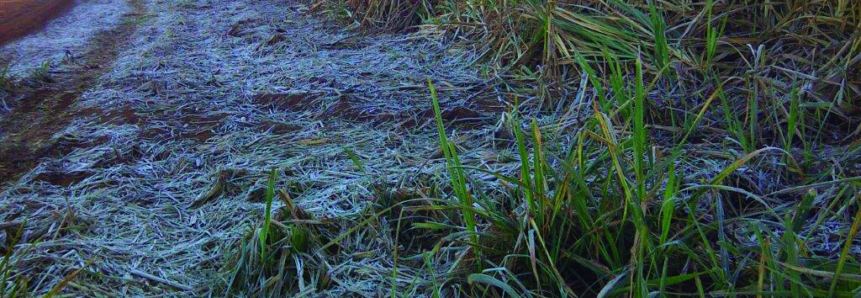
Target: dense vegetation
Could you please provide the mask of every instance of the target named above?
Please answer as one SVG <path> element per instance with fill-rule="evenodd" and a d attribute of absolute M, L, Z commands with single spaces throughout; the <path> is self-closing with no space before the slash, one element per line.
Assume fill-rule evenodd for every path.
<path fill-rule="evenodd" d="M 382 220 L 392 225 L 397 243 L 412 243 L 405 252 L 395 251 L 393 263 L 416 263 L 429 271 L 409 277 L 392 276 L 392 296 L 547 297 L 666 296 L 857 297 L 861 284 L 856 237 L 861 223 L 859 203 L 861 109 L 861 3 L 852 1 L 738 0 L 721 1 L 655 0 L 541 1 L 457 1 L 352 0 L 315 3 L 314 7 L 369 31 L 417 32 L 438 35 L 480 51 L 487 77 L 496 77 L 509 95 L 510 109 L 503 114 L 502 134 L 520 164 L 518 175 L 507 175 L 460 164 L 457 146 L 446 135 L 431 77 L 428 82 L 429 96 L 434 101 L 441 148 L 448 170 L 432 194 L 418 198 L 389 197 L 346 234 L 300 223 L 274 228 L 269 217 L 248 241 L 232 282 L 233 286 L 255 284 L 249 290 L 261 294 L 290 293 L 299 283 L 326 287 L 325 259 L 339 253 L 335 247 L 350 234 Z M 472 175 L 495 175 L 497 184 L 471 179 Z M 570 114 L 583 115 L 574 125 L 560 121 Z M 413 287 L 396 286 L 398 278 L 411 278 Z M 363 162 L 348 150 L 358 169 Z M 302 263 L 310 268 L 282 268 Z M 281 212 L 296 215 L 296 208 Z"/>

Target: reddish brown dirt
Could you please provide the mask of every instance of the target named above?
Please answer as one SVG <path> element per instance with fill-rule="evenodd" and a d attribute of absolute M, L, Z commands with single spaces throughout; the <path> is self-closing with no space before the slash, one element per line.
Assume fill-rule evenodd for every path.
<path fill-rule="evenodd" d="M 434 118 L 434 113 L 431 107 L 419 111 L 401 112 L 394 113 L 372 109 L 367 109 L 356 105 L 349 96 L 343 95 L 336 102 L 323 111 L 318 111 L 317 119 L 337 118 L 343 120 L 375 123 L 376 124 L 398 121 L 397 126 L 405 128 L 413 128 Z M 486 117 L 489 113 L 497 113 L 504 110 L 504 106 L 491 99 L 474 98 L 468 101 L 465 106 L 441 104 L 441 116 L 445 122 L 464 127 L 479 127 L 491 119 Z M 310 111 L 320 105 L 316 101 L 321 96 L 316 94 L 267 94 L 254 95 L 253 101 L 260 106 L 273 109 L 295 112 Z"/>
<path fill-rule="evenodd" d="M 0 0 L 0 45 L 40 30 L 51 20 L 62 15 L 71 9 L 75 4 L 76 0 Z"/>
<path fill-rule="evenodd" d="M 129 21 L 143 14 L 144 6 L 138 1 L 134 1 L 134 12 L 123 16 L 124 20 L 116 27 L 99 33 L 88 41 L 88 48 L 79 59 L 80 63 L 68 66 L 70 72 L 50 73 L 44 78 L 29 78 L 37 81 L 38 87 L 22 86 L 12 86 L 12 92 L 22 99 L 10 104 L 12 111 L 0 118 L 0 190 L 7 181 L 13 181 L 37 165 L 42 158 L 62 156 L 77 148 L 88 148 L 98 144 L 97 140 L 68 143 L 61 138 L 52 140 L 54 134 L 64 130 L 68 124 L 78 117 L 95 117 L 101 121 L 138 122 L 137 118 L 129 111 L 130 107 L 122 107 L 115 110 L 77 110 L 72 107 L 83 92 L 93 86 L 101 75 L 110 70 L 120 51 L 136 28 L 136 22 Z M 60 185 L 76 180 L 75 176 L 70 179 L 47 179 L 58 181 Z M 44 2 L 38 0 L 32 2 Z"/>

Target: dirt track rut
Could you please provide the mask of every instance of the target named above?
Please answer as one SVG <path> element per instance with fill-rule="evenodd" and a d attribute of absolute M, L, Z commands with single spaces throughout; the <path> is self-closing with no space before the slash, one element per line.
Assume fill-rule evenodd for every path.
<path fill-rule="evenodd" d="M 73 108 L 73 104 L 77 102 L 82 93 L 93 87 L 104 73 L 111 70 L 118 55 L 128 43 L 137 26 L 136 19 L 145 14 L 145 8 L 141 1 L 129 1 L 132 11 L 124 15 L 119 25 L 109 30 L 101 31 L 87 41 L 87 48 L 82 53 L 62 63 L 68 68 L 62 72 L 54 72 L 49 69 L 44 69 L 12 86 L 7 87 L 9 91 L 16 99 L 5 105 L 11 110 L 0 119 L 0 190 L 3 183 L 16 179 L 36 166 L 42 158 L 66 155 L 77 147 L 87 145 L 52 138 L 57 131 L 63 131 L 74 119 L 84 116 L 101 115 L 109 112 L 97 109 L 85 111 Z M 65 176 L 42 177 L 50 182 L 66 185 L 73 183 L 78 178 Z M 84 143 L 95 142 L 98 140 L 85 140 Z"/>

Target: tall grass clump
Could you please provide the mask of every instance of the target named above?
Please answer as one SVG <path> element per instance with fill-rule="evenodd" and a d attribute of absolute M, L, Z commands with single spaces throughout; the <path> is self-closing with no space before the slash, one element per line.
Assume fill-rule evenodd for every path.
<path fill-rule="evenodd" d="M 326 4 L 326 10 L 337 15 L 345 16 L 352 20 L 361 27 L 367 30 L 380 31 L 407 31 L 423 23 L 432 17 L 433 8 L 440 2 L 437 0 L 350 0 L 346 1 L 336 1 L 332 2 L 322 1 L 315 2 L 314 7 L 320 7 L 320 5 Z"/>
<path fill-rule="evenodd" d="M 465 273 L 446 276 L 449 282 L 470 284 L 469 297 L 558 297 L 773 296 L 851 297 L 861 288 L 859 262 L 849 250 L 858 231 L 859 217 L 848 218 L 851 225 L 840 237 L 842 250 L 836 255 L 828 253 L 814 235 L 817 227 L 811 221 L 837 217 L 825 205 L 824 199 L 840 201 L 845 214 L 858 210 L 858 177 L 848 177 L 821 185 L 790 188 L 774 193 L 755 193 L 730 183 L 736 172 L 762 158 L 792 158 L 787 151 L 776 147 L 766 147 L 738 157 L 707 180 L 688 177 L 680 169 L 689 168 L 693 154 L 684 152 L 685 142 L 662 148 L 647 137 L 645 100 L 652 91 L 647 86 L 637 61 L 635 77 L 625 84 L 625 93 L 633 95 L 631 109 L 626 117 L 609 117 L 619 111 L 602 112 L 597 101 L 592 104 L 593 115 L 564 151 L 554 152 L 543 144 L 542 126 L 534 119 L 524 125 L 517 111 L 511 111 L 506 118 L 514 135 L 514 144 L 521 166 L 518 177 L 491 173 L 510 186 L 507 197 L 456 205 L 473 222 L 466 223 L 465 248 L 471 257 L 458 264 Z M 463 166 L 453 156 L 446 158 L 456 198 L 483 196 L 463 194 L 463 189 L 481 192 L 482 185 L 464 176 L 460 170 L 483 172 L 488 170 Z M 828 190 L 834 197 L 824 196 L 811 188 L 832 185 Z M 691 125 L 700 125 L 704 118 L 700 112 Z M 444 130 L 440 127 L 441 147 L 445 144 Z M 444 239 L 437 247 L 451 247 Z M 431 85 L 432 100 L 438 105 Z M 437 111 L 437 125 L 443 120 Z M 714 95 L 706 102 L 715 102 Z"/>
<path fill-rule="evenodd" d="M 265 194 L 265 213 L 260 227 L 252 229 L 236 246 L 226 263 L 226 273 L 224 288 L 218 290 L 221 295 L 267 297 L 277 297 L 317 291 L 328 287 L 329 281 L 324 265 L 327 257 L 326 251 L 319 249 L 325 239 L 322 235 L 327 235 L 328 226 L 316 226 L 307 222 L 315 222 L 314 218 L 293 204 L 292 198 L 284 190 L 276 190 L 277 171 L 273 169 L 270 173 Z M 276 197 L 284 204 L 275 216 L 272 207 Z"/>
<path fill-rule="evenodd" d="M 761 2 L 745 0 L 713 1 L 649 0 L 555 1 L 545 0 L 429 1 L 378 0 L 354 1 L 329 0 L 325 3 L 349 4 L 360 22 L 382 24 L 375 27 L 404 29 L 410 27 L 441 31 L 459 41 L 476 45 L 485 63 L 495 66 L 507 78 L 531 78 L 560 92 L 535 92 L 547 101 L 565 101 L 563 89 L 577 89 L 580 73 L 588 73 L 591 80 L 604 82 L 620 70 L 627 75 L 634 73 L 634 61 L 641 60 L 645 78 L 660 78 L 656 85 L 663 95 L 659 100 L 650 100 L 647 109 L 648 120 L 672 132 L 689 128 L 694 110 L 702 106 L 701 97 L 721 88 L 722 107 L 728 114 L 708 112 L 702 122 L 709 128 L 727 135 L 728 140 L 748 153 L 764 146 L 782 147 L 789 139 L 787 125 L 793 100 L 797 101 L 794 123 L 798 135 L 803 128 L 807 134 L 791 141 L 805 144 L 808 155 L 817 155 L 817 143 L 845 143 L 858 133 L 857 129 L 861 115 L 861 61 L 858 50 L 861 2 L 836 0 L 820 1 L 781 0 Z M 620 106 L 624 104 L 609 97 L 601 112 L 609 113 L 608 105 Z"/>

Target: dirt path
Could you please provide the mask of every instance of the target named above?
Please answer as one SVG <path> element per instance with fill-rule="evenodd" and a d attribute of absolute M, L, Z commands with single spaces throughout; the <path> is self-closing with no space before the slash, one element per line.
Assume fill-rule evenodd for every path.
<path fill-rule="evenodd" d="M 278 0 L 142 1 L 91 55 L 99 69 L 63 74 L 68 78 L 33 90 L 39 104 L 13 113 L 27 113 L 2 128 L 31 153 L 14 155 L 23 162 L 6 164 L 6 184 L 0 196 L 0 219 L 6 222 L 28 221 L 26 242 L 37 243 L 20 266 L 36 288 L 46 292 L 64 276 L 91 259 L 96 260 L 66 290 L 75 295 L 116 297 L 163 296 L 195 296 L 218 292 L 225 256 L 262 215 L 262 192 L 269 169 L 278 168 L 279 188 L 288 190 L 302 208 L 320 218 L 354 218 L 374 199 L 371 184 L 416 185 L 433 178 L 442 165 L 436 154 L 435 135 L 424 79 L 434 77 L 443 97 L 444 116 L 459 127 L 453 138 L 489 139 L 500 109 L 497 96 L 467 63 L 475 59 L 470 52 L 453 49 L 423 35 L 362 37 L 308 14 L 306 5 Z M 389 281 L 391 256 L 379 251 L 332 266 L 330 273 L 335 285 L 318 295 L 377 297 L 388 291 L 377 285 Z M 352 148 L 367 165 L 366 174 L 358 173 L 343 148 Z M 344 244 L 357 252 L 373 250 L 376 244 L 354 238 Z M 484 149 L 466 147 L 462 157 L 466 164 L 485 153 Z M 21 127 L 49 127 L 34 135 Z M 31 145 L 34 138 L 50 140 L 51 145 Z"/>
<path fill-rule="evenodd" d="M 84 116 L 105 116 L 112 111 L 96 109 L 86 110 L 75 109 L 71 106 L 80 99 L 81 94 L 94 86 L 98 78 L 111 69 L 120 52 L 128 43 L 137 26 L 136 20 L 145 14 L 145 9 L 141 1 L 129 1 L 133 8 L 131 12 L 124 15 L 120 24 L 114 28 L 100 32 L 87 41 L 88 46 L 79 56 L 65 62 L 66 69 L 61 72 L 52 72 L 50 68 L 42 70 L 20 82 L 6 88 L 18 99 L 6 103 L 6 108 L 11 111 L 0 120 L 0 191 L 6 182 L 13 181 L 36 166 L 44 157 L 60 157 L 79 147 L 99 140 L 77 140 L 53 139 L 54 134 L 65 129 L 74 119 Z M 58 174 L 40 175 L 37 179 L 59 185 L 67 186 L 82 179 L 81 175 L 62 175 Z"/>
<path fill-rule="evenodd" d="M 64 14 L 76 4 L 76 0 L 0 0 L 0 46 L 15 39 L 25 36 L 44 27 L 49 21 Z"/>

